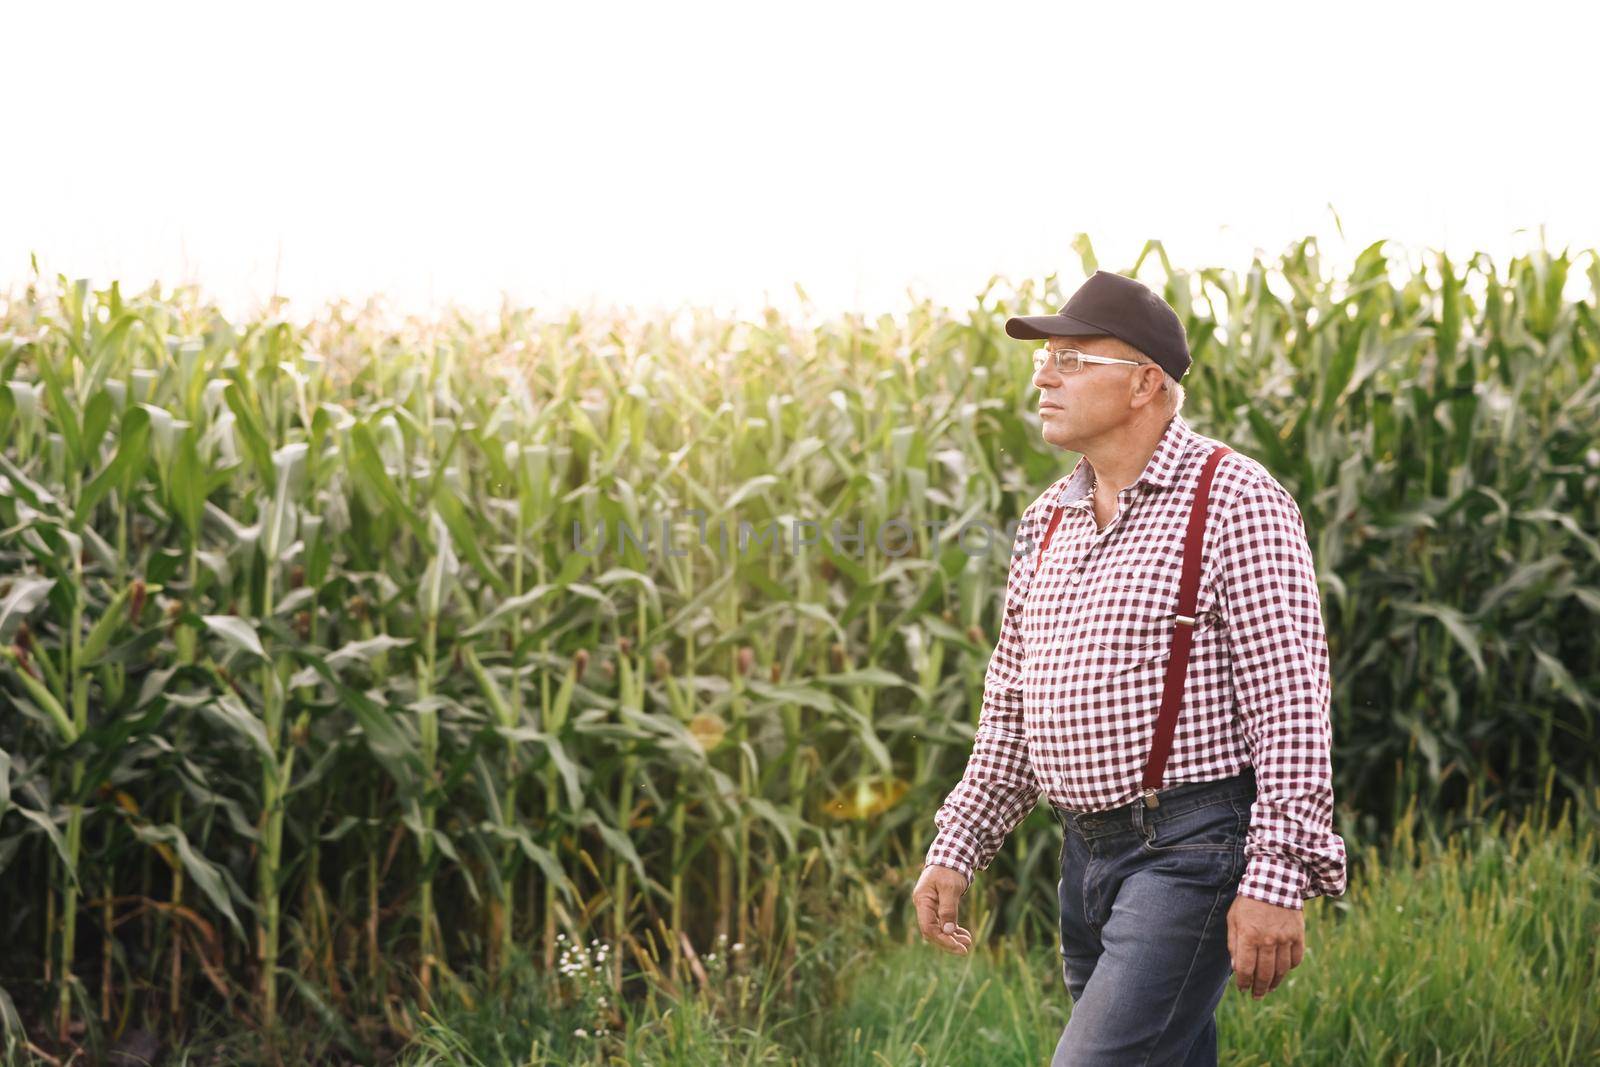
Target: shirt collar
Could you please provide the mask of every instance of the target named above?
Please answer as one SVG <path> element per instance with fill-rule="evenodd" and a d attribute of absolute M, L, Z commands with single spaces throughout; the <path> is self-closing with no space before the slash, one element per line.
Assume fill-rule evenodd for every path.
<path fill-rule="evenodd" d="M 1175 414 L 1166 427 L 1143 471 L 1133 484 L 1138 485 L 1143 483 L 1162 488 L 1173 486 L 1182 470 L 1183 461 L 1193 442 L 1195 435 L 1181 414 Z M 1094 480 L 1094 473 L 1086 457 L 1081 457 L 1057 498 L 1058 506 L 1092 507 L 1090 490 Z"/>

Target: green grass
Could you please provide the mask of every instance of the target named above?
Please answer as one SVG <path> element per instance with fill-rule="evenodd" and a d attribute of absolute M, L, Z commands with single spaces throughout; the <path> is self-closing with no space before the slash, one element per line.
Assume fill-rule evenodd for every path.
<path fill-rule="evenodd" d="M 1238 1065 L 1589 1064 L 1600 1051 L 1600 1021 L 1591 1002 L 1600 980 L 1600 838 L 1593 815 L 1506 825 L 1496 817 L 1445 837 L 1409 817 L 1383 847 L 1368 845 L 1346 898 L 1312 901 L 1306 913 L 1308 953 L 1284 984 L 1259 1002 L 1230 986 L 1218 1015 L 1225 1062 Z M 676 1000 L 656 990 L 624 1005 L 625 1025 L 602 1037 L 582 970 L 548 987 L 527 971 L 529 983 L 429 1022 L 400 1060 L 405 1064 L 827 1064 L 833 1067 L 881 1067 L 888 1064 L 1019 1065 L 1046 1063 L 1070 1012 L 1055 943 L 1015 935 L 990 940 L 968 958 L 955 958 L 902 936 L 883 936 L 870 920 L 816 915 L 813 941 L 789 971 L 796 985 L 787 995 L 759 971 L 715 970 L 707 990 Z"/>

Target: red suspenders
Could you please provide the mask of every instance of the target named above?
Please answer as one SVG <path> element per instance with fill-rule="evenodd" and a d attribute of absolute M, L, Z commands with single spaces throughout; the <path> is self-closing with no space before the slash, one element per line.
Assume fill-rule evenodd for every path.
<path fill-rule="evenodd" d="M 1185 677 L 1192 646 L 1205 522 L 1210 487 L 1216 466 L 1224 454 L 1232 450 L 1226 445 L 1219 445 L 1209 454 L 1202 469 L 1189 516 L 1182 552 L 1182 567 L 1172 648 L 1151 750 L 1143 773 L 1141 793 L 1148 808 L 1158 807 L 1156 792 L 1160 786 L 1181 704 Z M 1053 511 L 1040 546 L 1038 567 L 1062 514 L 1062 507 L 1056 506 Z"/>

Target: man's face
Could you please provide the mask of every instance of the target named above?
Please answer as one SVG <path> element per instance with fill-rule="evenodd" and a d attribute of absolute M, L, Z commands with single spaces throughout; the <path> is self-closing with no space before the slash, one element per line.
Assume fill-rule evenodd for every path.
<path fill-rule="evenodd" d="M 1138 398 L 1140 403 L 1160 403 L 1160 368 L 1152 363 L 1141 365 L 1083 363 L 1077 371 L 1064 375 L 1056 369 L 1051 359 L 1033 373 L 1032 384 L 1038 389 L 1043 438 L 1049 443 L 1072 451 L 1081 451 L 1092 442 L 1128 422 L 1136 414 L 1135 395 L 1142 375 L 1151 379 L 1144 387 L 1146 395 Z M 1139 358 L 1110 337 L 1051 337 L 1043 344 L 1050 349 L 1074 348 L 1088 354 L 1123 359 Z"/>

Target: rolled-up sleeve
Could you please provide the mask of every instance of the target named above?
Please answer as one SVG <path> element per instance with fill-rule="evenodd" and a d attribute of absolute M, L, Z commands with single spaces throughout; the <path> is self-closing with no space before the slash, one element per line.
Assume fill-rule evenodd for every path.
<path fill-rule="evenodd" d="M 1007 836 L 1033 808 L 1042 792 L 1028 754 L 1023 719 L 1023 675 L 1024 651 L 1020 625 L 1020 610 L 1029 576 L 1036 561 L 1041 524 L 1037 520 L 1040 507 L 1031 507 L 1019 522 L 1010 563 L 999 637 L 987 669 L 979 723 L 963 776 L 933 817 L 937 832 L 924 862 L 962 872 L 970 886 L 975 869 L 985 869 Z"/>
<path fill-rule="evenodd" d="M 1243 490 L 1230 509 L 1219 536 L 1222 612 L 1225 618 L 1241 729 L 1256 775 L 1257 792 L 1245 848 L 1246 865 L 1237 893 L 1280 906 L 1301 909 L 1304 898 L 1342 895 L 1346 886 L 1345 842 L 1333 831 L 1329 655 L 1315 568 L 1301 513 L 1292 496 L 1271 477 L 1263 477 Z"/>

